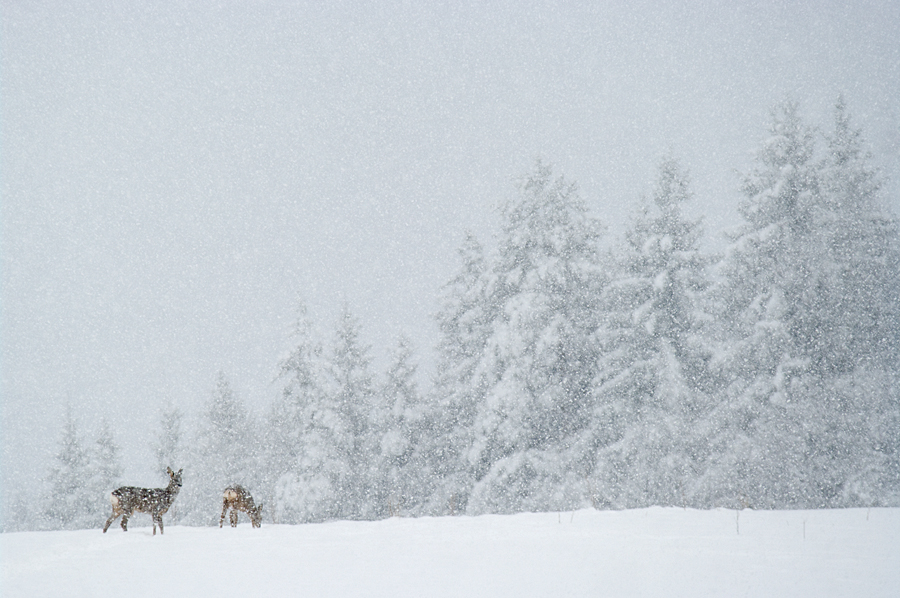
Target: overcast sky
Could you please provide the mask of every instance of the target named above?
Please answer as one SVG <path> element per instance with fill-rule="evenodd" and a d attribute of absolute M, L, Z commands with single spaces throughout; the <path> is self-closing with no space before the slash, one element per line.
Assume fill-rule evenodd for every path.
<path fill-rule="evenodd" d="M 617 236 L 639 198 L 651 190 L 656 165 L 666 153 L 679 158 L 692 173 L 696 214 L 703 214 L 711 237 L 735 221 L 739 182 L 766 133 L 770 106 L 787 97 L 799 100 L 808 122 L 830 128 L 831 107 L 841 91 L 885 174 L 894 211 L 900 202 L 900 2 L 545 2 L 253 2 L 2 2 L 0 44 L 0 162 L 2 277 L 2 412 L 3 488 L 43 477 L 59 439 L 65 404 L 71 404 L 84 434 L 92 440 L 102 415 L 113 421 L 130 482 L 159 483 L 149 448 L 161 408 L 170 401 L 195 414 L 224 370 L 241 398 L 261 414 L 277 389 L 271 382 L 300 296 L 328 340 L 343 301 L 360 320 L 378 372 L 401 331 L 413 340 L 423 372 L 432 369 L 437 292 L 457 268 L 456 251 L 469 229 L 488 244 L 497 223 L 496 205 L 514 191 L 514 183 L 540 156 L 575 183 L 594 211 Z"/>

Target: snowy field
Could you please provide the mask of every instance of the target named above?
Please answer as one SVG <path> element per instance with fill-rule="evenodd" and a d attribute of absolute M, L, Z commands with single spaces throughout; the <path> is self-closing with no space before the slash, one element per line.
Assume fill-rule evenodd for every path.
<path fill-rule="evenodd" d="M 377 522 L 340 522 L 299 526 L 267 525 L 254 530 L 243 517 L 239 529 L 168 527 L 164 536 L 152 537 L 150 527 L 134 527 L 126 534 L 116 525 L 105 535 L 96 530 L 0 534 L 0 593 L 4 598 L 44 596 L 307 596 L 321 597 L 548 596 L 630 596 L 667 597 L 686 596 L 895 597 L 900 595 L 900 509 L 863 509 L 816 511 L 705 511 L 653 508 L 619 512 L 580 511 L 572 513 L 413 519 L 396 518 Z M 134 525 L 150 524 L 148 516 L 135 516 Z"/>

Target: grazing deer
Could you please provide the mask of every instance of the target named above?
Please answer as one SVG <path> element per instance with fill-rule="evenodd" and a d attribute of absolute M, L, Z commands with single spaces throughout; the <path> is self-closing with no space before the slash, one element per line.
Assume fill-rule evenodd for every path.
<path fill-rule="evenodd" d="M 249 516 L 253 527 L 257 528 L 261 527 L 261 518 L 262 504 L 256 506 L 252 497 L 248 491 L 238 484 L 225 489 L 223 493 L 223 505 L 220 520 L 220 528 L 222 528 L 227 509 L 231 508 L 229 519 L 232 527 L 237 527 L 238 521 L 238 511 L 243 511 Z"/>
<path fill-rule="evenodd" d="M 122 516 L 121 526 L 123 530 L 127 532 L 127 521 L 134 511 L 150 514 L 153 520 L 153 535 L 155 535 L 157 524 L 161 535 L 163 531 L 162 515 L 166 513 L 174 501 L 182 485 L 182 468 L 176 473 L 169 467 L 167 471 L 170 481 L 166 488 L 160 488 L 150 489 L 134 487 L 122 487 L 112 492 L 110 496 L 113 512 L 106 522 L 103 528 L 103 534 L 117 517 Z"/>

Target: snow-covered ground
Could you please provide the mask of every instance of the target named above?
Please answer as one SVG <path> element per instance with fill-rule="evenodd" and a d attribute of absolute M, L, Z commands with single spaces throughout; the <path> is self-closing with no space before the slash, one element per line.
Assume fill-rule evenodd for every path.
<path fill-rule="evenodd" d="M 269 525 L 253 530 L 244 517 L 238 529 L 168 527 L 164 536 L 152 537 L 150 527 L 134 527 L 125 534 L 116 524 L 106 535 L 97 530 L 0 534 L 0 593 L 4 598 L 44 596 L 297 596 L 334 597 L 535 596 L 689 596 L 894 597 L 900 595 L 900 509 L 862 509 L 815 511 L 705 511 L 655 508 L 620 512 L 585 511 L 504 516 L 393 519 L 376 522 L 338 522 L 301 526 Z M 149 525 L 149 517 L 137 516 L 132 523 Z"/>

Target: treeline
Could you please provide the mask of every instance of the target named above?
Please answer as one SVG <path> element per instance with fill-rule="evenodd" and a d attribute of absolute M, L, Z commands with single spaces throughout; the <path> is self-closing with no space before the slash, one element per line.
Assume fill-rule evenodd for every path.
<path fill-rule="evenodd" d="M 540 163 L 522 180 L 516 196 L 503 206 L 495 251 L 488 253 L 472 235 L 460 247 L 458 272 L 444 287 L 436 317 L 441 331 L 436 379 L 426 392 L 417 387 L 414 349 L 401 338 L 386 372 L 375 377 L 358 322 L 346 307 L 331 337 L 322 341 L 301 305 L 291 347 L 278 365 L 281 392 L 264 418 L 254 420 L 221 375 L 195 435 L 186 439 L 179 410 L 164 411 L 154 446 L 161 472 L 167 464 L 185 468 L 185 484 L 174 514 L 176 524 L 209 525 L 217 520 L 221 488 L 240 481 L 265 503 L 264 519 L 287 523 L 413 515 L 445 515 L 649 506 L 788 508 L 900 506 L 900 225 L 887 209 L 872 162 L 842 100 L 835 107 L 833 126 L 825 136 L 803 122 L 795 103 L 777 105 L 752 170 L 743 177 L 742 225 L 727 234 L 726 250 L 714 255 L 701 251 L 702 222 L 686 218 L 681 208 L 693 199 L 688 174 L 674 158 L 661 162 L 655 189 L 621 240 L 611 243 L 573 185 Z M 50 480 L 53 490 L 45 520 L 56 526 L 101 524 L 107 512 L 82 513 L 78 525 L 52 509 L 72 492 L 70 479 L 98 479 L 68 474 L 68 430 Z"/>

